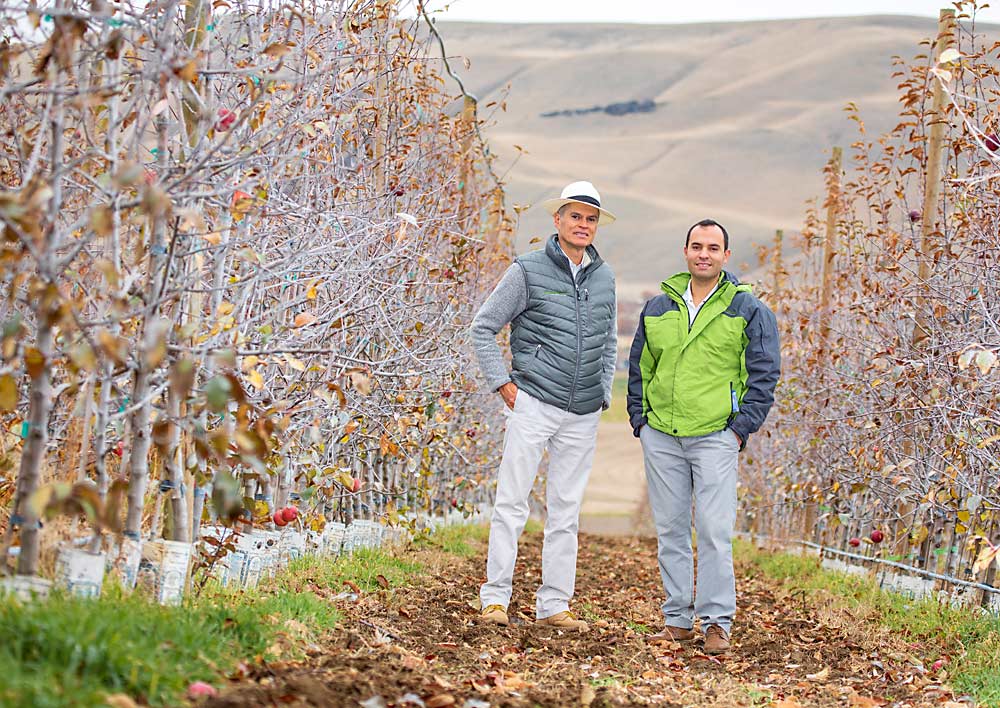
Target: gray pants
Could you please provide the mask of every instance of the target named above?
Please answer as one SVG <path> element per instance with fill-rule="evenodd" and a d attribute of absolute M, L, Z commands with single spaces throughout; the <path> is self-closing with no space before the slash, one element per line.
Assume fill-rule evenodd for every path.
<path fill-rule="evenodd" d="M 738 441 L 729 429 L 697 437 L 673 437 L 654 429 L 647 424 L 641 428 L 640 435 L 644 456 L 649 497 L 657 534 L 659 567 L 667 599 L 662 607 L 666 625 L 692 629 L 695 615 L 701 619 L 703 631 L 708 625 L 717 624 L 729 633 L 736 607 L 735 580 L 732 556 L 732 537 L 737 507 Z M 698 551 L 697 594 L 695 590 L 691 528 L 692 500 Z"/>
<path fill-rule="evenodd" d="M 574 593 L 578 545 L 577 534 L 583 495 L 590 474 L 596 443 L 596 432 L 601 412 L 579 415 L 567 412 L 543 402 L 519 389 L 513 410 L 508 412 L 503 455 L 499 471 L 495 502 L 491 521 L 487 565 L 487 582 L 479 589 L 482 606 L 497 604 L 507 607 L 511 598 L 513 574 L 517 556 L 518 541 L 529 515 L 528 499 L 545 449 L 550 453 L 547 476 L 546 517 L 542 555 L 542 583 L 536 593 L 536 617 L 541 619 L 567 610 Z"/>

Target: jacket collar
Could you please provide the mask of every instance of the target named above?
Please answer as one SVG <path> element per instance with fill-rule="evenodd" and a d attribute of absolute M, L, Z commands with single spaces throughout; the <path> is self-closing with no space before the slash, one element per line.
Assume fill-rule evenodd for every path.
<path fill-rule="evenodd" d="M 545 250 L 547 256 L 560 268 L 564 270 L 572 276 L 572 271 L 570 270 L 568 258 L 558 243 L 558 234 L 552 234 L 546 243 Z M 583 272 L 585 273 L 596 268 L 604 262 L 592 244 L 586 247 L 586 252 L 591 260 L 589 264 L 584 267 Z"/>
<path fill-rule="evenodd" d="M 661 290 L 676 299 L 682 298 L 691 280 L 691 274 L 688 272 L 680 272 L 661 282 Z M 731 287 L 743 290 L 750 291 L 752 287 L 748 284 L 743 284 L 733 274 L 728 271 L 723 270 L 720 276 L 719 290 L 723 291 Z"/>

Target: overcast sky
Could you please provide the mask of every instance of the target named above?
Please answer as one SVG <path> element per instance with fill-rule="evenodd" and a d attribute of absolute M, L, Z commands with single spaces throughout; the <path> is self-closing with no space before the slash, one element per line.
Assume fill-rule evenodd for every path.
<path fill-rule="evenodd" d="M 445 10 L 434 15 L 441 20 L 509 22 L 606 22 L 667 23 L 753 20 L 874 14 L 895 14 L 924 16 L 937 18 L 940 8 L 953 7 L 949 0 L 787 0 L 714 0 L 714 2 L 626 0 L 426 0 L 430 10 Z M 998 7 L 981 10 L 977 18 L 982 22 L 1000 23 L 1000 1 Z"/>

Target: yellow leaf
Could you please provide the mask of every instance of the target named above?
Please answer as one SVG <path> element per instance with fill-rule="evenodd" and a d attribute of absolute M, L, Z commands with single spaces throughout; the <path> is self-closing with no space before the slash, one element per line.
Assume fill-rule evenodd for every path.
<path fill-rule="evenodd" d="M 7 411 L 11 411 L 16 408 L 18 401 L 17 383 L 11 375 L 5 375 L 0 378 L 0 410 Z"/>
<path fill-rule="evenodd" d="M 262 53 L 272 58 L 276 59 L 291 53 L 291 47 L 289 44 L 281 43 L 272 43 L 265 48 Z"/>
<path fill-rule="evenodd" d="M 264 387 L 264 381 L 262 376 L 257 369 L 252 369 L 248 374 L 248 379 L 249 383 L 257 389 L 261 391 Z"/>
<path fill-rule="evenodd" d="M 369 395 L 371 392 L 371 379 L 365 372 L 355 371 L 350 373 L 349 377 L 353 388 L 363 395 Z"/>
<path fill-rule="evenodd" d="M 294 357 L 289 354 L 283 354 L 289 366 L 293 369 L 299 371 L 305 371 L 305 365 L 300 361 Z"/>
<path fill-rule="evenodd" d="M 960 510 L 957 514 L 957 518 L 963 523 L 967 523 L 970 518 L 970 512 L 967 510 Z"/>
<path fill-rule="evenodd" d="M 36 348 L 33 347 L 25 349 L 24 358 L 25 367 L 29 375 L 33 378 L 37 378 L 44 370 L 46 362 L 44 356 L 41 351 Z"/>
<path fill-rule="evenodd" d="M 811 681 L 820 682 L 826 681 L 829 677 L 830 671 L 829 667 L 825 667 L 820 671 L 813 674 L 807 674 L 806 678 Z"/>
<path fill-rule="evenodd" d="M 195 59 L 192 59 L 179 69 L 175 69 L 175 75 L 185 82 L 196 83 L 198 75 L 197 63 Z"/>
<path fill-rule="evenodd" d="M 316 316 L 310 313 L 302 312 L 295 316 L 294 323 L 294 327 L 298 328 L 306 326 L 313 323 L 317 320 Z"/>
<path fill-rule="evenodd" d="M 972 570 L 977 574 L 988 568 L 993 561 L 997 558 L 998 553 L 1000 553 L 1000 546 L 994 547 L 988 544 L 987 544 L 982 548 Z"/>
<path fill-rule="evenodd" d="M 225 301 L 218 306 L 217 313 L 219 317 L 231 314 L 235 308 L 235 304 Z"/>

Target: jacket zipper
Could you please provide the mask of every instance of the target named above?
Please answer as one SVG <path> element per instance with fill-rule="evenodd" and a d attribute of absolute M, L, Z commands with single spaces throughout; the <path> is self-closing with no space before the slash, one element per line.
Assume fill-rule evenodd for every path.
<path fill-rule="evenodd" d="M 689 325 L 688 332 L 690 333 L 697 318 L 697 317 L 707 304 L 712 299 L 719 293 L 722 287 L 720 283 L 710 297 L 703 301 L 697 312 L 695 314 L 694 318 L 689 320 Z M 685 302 L 685 308 L 688 306 Z"/>
<path fill-rule="evenodd" d="M 575 279 L 573 279 L 571 274 L 576 295 L 574 300 L 576 319 L 576 365 L 574 371 L 574 376 L 571 388 L 568 404 L 566 410 L 569 411 L 572 407 L 579 376 L 582 351 L 582 337 L 580 315 L 580 289 Z"/>
<path fill-rule="evenodd" d="M 704 301 L 693 319 L 689 318 L 688 334 L 692 331 L 694 322 L 706 304 L 720 292 L 724 283 L 720 282 L 716 289 L 709 298 Z M 675 294 L 684 307 L 686 316 L 688 315 L 687 304 L 684 300 L 683 295 L 679 293 L 671 286 L 667 285 L 670 291 Z M 672 397 L 676 386 L 677 366 L 673 366 L 671 391 Z M 671 410 L 672 414 L 671 423 L 671 430 L 677 430 L 674 426 L 673 412 L 674 410 L 673 401 L 671 401 Z M 730 382 L 731 392 L 732 390 L 732 383 Z"/>

